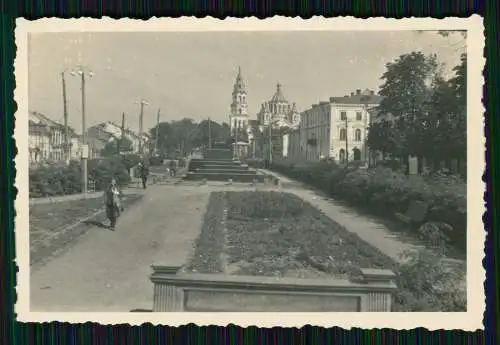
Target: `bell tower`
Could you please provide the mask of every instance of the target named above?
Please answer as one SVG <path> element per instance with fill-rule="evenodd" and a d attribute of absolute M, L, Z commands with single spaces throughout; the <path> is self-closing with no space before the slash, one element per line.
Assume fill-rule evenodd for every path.
<path fill-rule="evenodd" d="M 230 108 L 231 109 L 229 117 L 231 134 L 233 135 L 240 131 L 244 131 L 248 124 L 247 94 L 246 86 L 241 73 L 241 69 L 242 68 L 238 67 L 238 74 L 235 81 L 233 88 L 232 97 L 232 102 Z"/>

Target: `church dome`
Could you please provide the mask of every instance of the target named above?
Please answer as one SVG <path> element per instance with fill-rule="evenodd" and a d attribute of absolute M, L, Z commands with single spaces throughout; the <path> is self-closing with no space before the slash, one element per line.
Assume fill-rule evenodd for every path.
<path fill-rule="evenodd" d="M 288 103 L 282 92 L 281 87 L 282 86 L 279 82 L 277 85 L 277 89 L 270 102 L 275 103 Z"/>

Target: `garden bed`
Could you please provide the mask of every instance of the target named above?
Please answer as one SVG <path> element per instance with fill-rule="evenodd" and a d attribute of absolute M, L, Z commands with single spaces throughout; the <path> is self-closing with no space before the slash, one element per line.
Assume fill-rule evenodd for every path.
<path fill-rule="evenodd" d="M 106 216 L 104 211 L 102 198 L 93 198 L 89 199 L 76 200 L 36 205 L 30 206 L 30 262 L 32 265 L 41 263 L 56 252 L 64 247 L 70 242 L 87 231 L 91 226 L 98 225 L 106 220 Z M 122 202 L 125 209 L 129 207 L 141 198 L 143 195 L 132 194 L 123 196 Z"/>
<path fill-rule="evenodd" d="M 452 311 L 463 310 L 465 305 L 462 299 L 457 300 L 457 291 L 450 292 L 447 286 L 443 287 L 451 278 L 436 268 L 436 257 L 424 255 L 410 262 L 408 266 L 399 266 L 388 257 L 351 233 L 310 204 L 292 194 L 271 191 L 267 192 L 212 192 L 202 231 L 196 243 L 195 254 L 186 270 L 204 273 L 224 273 L 233 275 L 275 276 L 298 277 L 324 277 L 355 278 L 359 276 L 361 268 L 386 268 L 394 270 L 398 275 L 398 291 L 395 296 L 394 311 Z M 227 219 L 224 213 L 227 209 Z"/>

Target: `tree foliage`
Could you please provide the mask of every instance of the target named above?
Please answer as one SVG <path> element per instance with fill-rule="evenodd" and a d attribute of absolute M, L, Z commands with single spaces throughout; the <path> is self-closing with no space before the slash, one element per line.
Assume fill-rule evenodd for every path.
<path fill-rule="evenodd" d="M 401 55 L 397 60 L 386 65 L 386 71 L 381 78 L 383 82 L 379 93 L 383 98 L 374 113 L 374 120 L 371 126 L 368 138 L 368 143 L 370 147 L 392 157 L 405 159 L 409 155 L 428 158 L 432 161 L 440 161 L 453 159 L 464 160 L 466 151 L 466 79 L 467 63 L 466 54 L 462 55 L 460 64 L 453 69 L 454 76 L 448 79 L 443 77 L 435 55 L 427 56 L 420 52 L 413 53 Z"/>
<path fill-rule="evenodd" d="M 191 119 L 186 118 L 177 121 L 163 122 L 159 123 L 158 128 L 158 138 L 156 138 L 157 130 L 156 126 L 149 130 L 153 140 L 158 140 L 158 149 L 165 154 L 171 154 L 174 152 L 187 152 L 196 147 L 208 146 L 209 142 L 209 136 L 213 142 L 222 141 L 226 142 L 229 137 L 229 127 L 227 123 L 220 124 L 212 120 L 204 120 L 198 123 Z"/>
<path fill-rule="evenodd" d="M 118 139 L 114 138 L 114 139 L 107 142 L 104 147 L 101 151 L 101 156 L 106 157 L 112 156 L 117 154 L 118 150 L 117 146 L 118 144 L 120 148 L 120 152 L 128 152 L 132 151 L 133 147 L 131 140 L 126 137 L 122 137 L 124 138 Z"/>

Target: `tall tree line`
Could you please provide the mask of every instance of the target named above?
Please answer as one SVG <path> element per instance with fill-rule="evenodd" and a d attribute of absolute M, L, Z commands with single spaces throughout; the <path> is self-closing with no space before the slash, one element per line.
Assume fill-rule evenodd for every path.
<path fill-rule="evenodd" d="M 230 135 L 229 125 L 224 122 L 221 124 L 212 120 L 204 120 L 200 122 L 196 122 L 189 118 L 184 118 L 179 120 L 158 123 L 158 138 L 156 138 L 157 130 L 157 126 L 151 128 L 149 132 L 153 140 L 158 140 L 158 147 L 159 151 L 165 154 L 171 154 L 175 152 L 188 152 L 197 147 L 208 146 L 210 137 L 213 142 L 228 142 Z"/>

